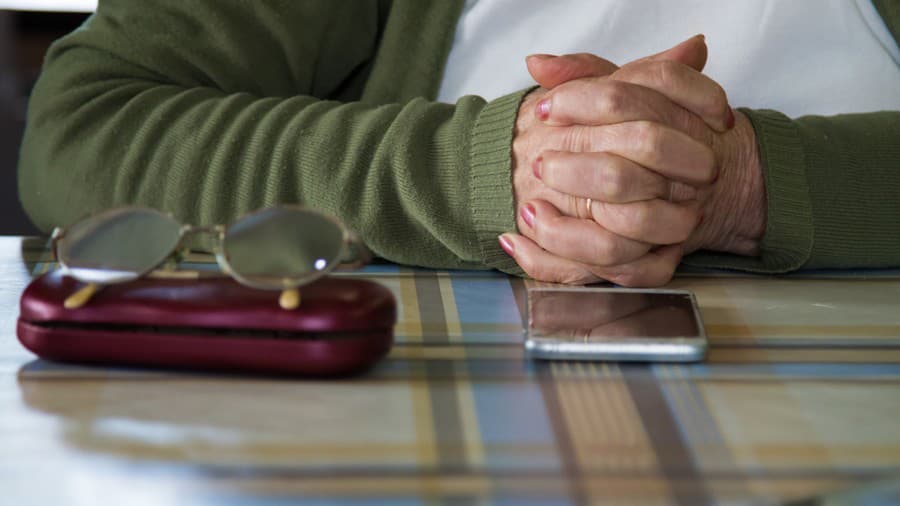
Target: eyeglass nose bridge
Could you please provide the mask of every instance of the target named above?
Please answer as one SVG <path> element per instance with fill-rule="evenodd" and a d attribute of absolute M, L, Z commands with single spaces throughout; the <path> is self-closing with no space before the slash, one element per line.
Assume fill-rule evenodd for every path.
<path fill-rule="evenodd" d="M 181 232 L 183 236 L 194 235 L 198 236 L 207 235 L 212 235 L 220 237 L 224 235 L 226 228 L 224 225 L 196 225 L 186 224 L 181 226 Z"/>
<path fill-rule="evenodd" d="M 181 240 L 182 244 L 186 244 L 189 237 L 196 238 L 213 236 L 212 249 L 215 255 L 220 268 L 225 273 L 240 281 L 240 277 L 236 274 L 225 256 L 223 244 L 227 228 L 225 225 L 216 225 L 202 226 L 186 224 L 181 226 Z M 293 310 L 300 306 L 301 300 L 300 291 L 298 287 L 288 287 L 282 289 L 279 298 L 279 304 L 282 309 L 287 310 Z"/>
<path fill-rule="evenodd" d="M 226 232 L 226 227 L 223 225 L 201 225 L 183 224 L 180 230 L 182 248 L 189 248 L 193 245 L 202 247 L 199 249 L 207 249 L 215 252 L 219 251 Z"/>

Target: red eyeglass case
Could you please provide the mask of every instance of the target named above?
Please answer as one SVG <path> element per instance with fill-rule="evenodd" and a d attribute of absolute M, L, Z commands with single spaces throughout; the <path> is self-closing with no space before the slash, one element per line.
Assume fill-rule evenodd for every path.
<path fill-rule="evenodd" d="M 146 278 L 127 283 L 104 287 L 79 309 L 65 309 L 62 302 L 84 285 L 73 279 L 52 271 L 33 280 L 22 295 L 17 330 L 18 339 L 28 349 L 43 359 L 74 363 L 144 366 L 318 376 L 338 376 L 363 372 L 388 354 L 393 342 L 393 328 L 396 321 L 396 302 L 389 289 L 372 281 L 339 277 L 325 277 L 301 288 L 301 306 L 292 310 L 281 309 L 278 302 L 279 292 L 245 287 L 226 277 L 203 277 L 191 280 Z"/>

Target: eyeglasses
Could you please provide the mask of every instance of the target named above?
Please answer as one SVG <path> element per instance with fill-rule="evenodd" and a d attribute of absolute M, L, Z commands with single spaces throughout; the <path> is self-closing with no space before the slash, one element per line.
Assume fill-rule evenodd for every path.
<path fill-rule="evenodd" d="M 135 207 L 114 208 L 89 217 L 65 229 L 57 228 L 52 234 L 52 249 L 63 273 L 87 284 L 65 300 L 65 307 L 70 309 L 82 306 L 104 285 L 127 282 L 152 273 L 168 261 L 177 260 L 177 254 L 188 249 L 188 237 L 211 236 L 213 253 L 221 270 L 240 283 L 257 289 L 282 290 L 279 302 L 283 309 L 293 309 L 299 306 L 300 294 L 298 287 L 311 282 L 343 264 L 362 265 L 369 260 L 368 252 L 356 235 L 331 216 L 298 206 L 284 205 L 260 210 L 247 215 L 231 225 L 197 226 L 183 225 L 169 215 L 154 209 Z"/>

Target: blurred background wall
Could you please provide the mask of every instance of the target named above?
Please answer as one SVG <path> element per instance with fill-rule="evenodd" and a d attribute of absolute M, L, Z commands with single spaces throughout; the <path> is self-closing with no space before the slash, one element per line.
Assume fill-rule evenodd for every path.
<path fill-rule="evenodd" d="M 16 173 L 19 146 L 24 126 L 28 94 L 39 73 L 44 54 L 52 41 L 79 26 L 89 14 L 92 2 L 59 0 L 0 0 L 0 235 L 28 235 L 38 233 L 22 211 L 17 194 Z"/>

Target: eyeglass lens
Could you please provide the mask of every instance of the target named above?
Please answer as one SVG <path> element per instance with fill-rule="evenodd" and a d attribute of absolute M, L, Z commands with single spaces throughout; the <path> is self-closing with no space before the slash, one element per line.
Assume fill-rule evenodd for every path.
<path fill-rule="evenodd" d="M 303 283 L 329 270 L 340 261 L 344 246 L 344 231 L 338 224 L 321 214 L 303 209 L 276 207 L 257 212 L 241 220 L 228 229 L 222 246 L 231 270 L 253 284 L 275 287 Z"/>
<path fill-rule="evenodd" d="M 176 247 L 180 239 L 180 225 L 173 219 L 155 210 L 138 208 L 126 208 L 108 211 L 76 224 L 66 230 L 66 234 L 59 242 L 57 252 L 60 261 L 78 278 L 84 281 L 107 283 L 130 279 L 150 270 L 163 261 Z"/>

